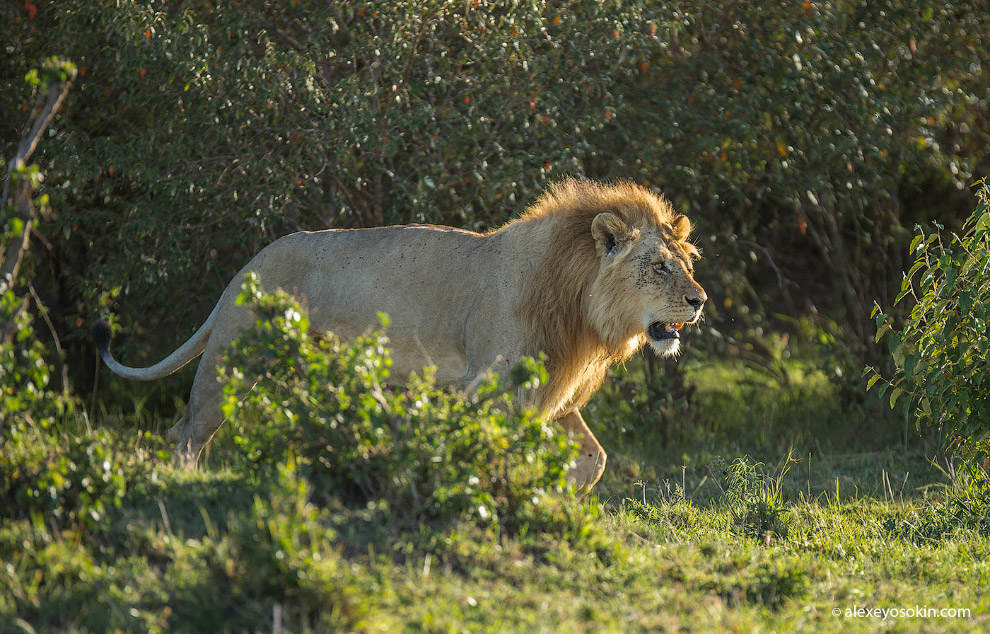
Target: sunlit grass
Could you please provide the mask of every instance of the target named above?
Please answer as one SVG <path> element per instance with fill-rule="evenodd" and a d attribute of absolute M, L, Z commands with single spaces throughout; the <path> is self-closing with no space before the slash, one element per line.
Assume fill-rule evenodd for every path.
<path fill-rule="evenodd" d="M 631 363 L 589 407 L 590 419 L 610 453 L 609 469 L 600 488 L 540 529 L 518 534 L 432 519 L 417 528 L 393 520 L 386 507 L 311 503 L 329 496 L 312 490 L 290 469 L 273 480 L 239 469 L 238 445 L 219 436 L 205 467 L 193 472 L 178 467 L 162 452 L 158 433 L 129 438 L 128 425 L 149 425 L 145 409 L 134 419 L 114 417 L 112 456 L 136 455 L 123 465 L 129 481 L 120 505 L 98 524 L 58 527 L 39 515 L 1 523 L 0 539 L 0 630 L 48 630 L 237 631 L 476 631 L 481 632 L 842 631 L 969 632 L 990 627 L 990 603 L 983 590 L 990 579 L 990 505 L 984 476 L 959 477 L 947 463 L 930 464 L 926 444 L 913 439 L 906 449 L 897 427 L 862 430 L 868 409 L 839 409 L 836 388 L 822 374 L 794 366 L 789 391 L 751 369 L 729 364 L 691 366 L 686 377 L 694 390 L 690 405 L 675 411 L 682 422 L 675 431 L 647 425 L 648 414 L 613 405 L 641 369 Z M 846 609 L 969 608 L 969 618 L 847 618 Z M 154 429 L 168 429 L 170 421 L 150 421 Z M 862 450 L 845 440 L 859 433 Z M 585 519 L 570 523 L 568 513 Z"/>

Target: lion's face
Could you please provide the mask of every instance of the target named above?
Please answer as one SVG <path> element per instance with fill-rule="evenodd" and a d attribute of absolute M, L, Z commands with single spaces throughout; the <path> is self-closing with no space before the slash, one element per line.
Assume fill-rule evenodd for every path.
<path fill-rule="evenodd" d="M 599 335 L 612 349 L 623 349 L 625 354 L 631 354 L 647 340 L 657 355 L 668 356 L 675 354 L 679 348 L 681 326 L 698 322 L 707 296 L 704 290 L 693 278 L 692 258 L 697 257 L 697 251 L 686 242 L 691 225 L 684 216 L 679 216 L 671 226 L 643 228 L 628 227 L 617 215 L 602 212 L 593 222 L 592 231 L 600 261 L 599 273 L 592 286 L 590 312 L 591 320 Z"/>

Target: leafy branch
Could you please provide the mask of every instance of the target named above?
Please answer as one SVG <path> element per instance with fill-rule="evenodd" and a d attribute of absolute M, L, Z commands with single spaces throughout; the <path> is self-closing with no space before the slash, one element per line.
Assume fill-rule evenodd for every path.
<path fill-rule="evenodd" d="M 32 109 L 32 115 L 27 127 L 28 131 L 23 137 L 16 153 L 9 165 L 0 200 L 0 208 L 13 210 L 10 222 L 13 237 L 0 262 L 0 292 L 4 292 L 13 286 L 24 255 L 29 245 L 31 229 L 36 214 L 32 195 L 43 178 L 35 166 L 29 166 L 27 162 L 35 151 L 42 135 L 61 106 L 77 74 L 76 66 L 70 62 L 54 57 L 45 62 L 41 71 L 31 71 L 25 79 L 36 86 L 42 84 L 48 89 L 42 106 L 39 96 L 39 105 Z"/>

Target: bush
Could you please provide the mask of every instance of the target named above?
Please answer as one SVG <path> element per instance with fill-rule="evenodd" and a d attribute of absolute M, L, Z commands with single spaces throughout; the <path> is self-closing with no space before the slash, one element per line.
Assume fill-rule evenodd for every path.
<path fill-rule="evenodd" d="M 794 459 L 789 454 L 773 476 L 767 472 L 763 463 L 753 461 L 747 457 L 737 458 L 727 465 L 721 457 L 714 459 L 710 469 L 717 481 L 723 477 L 726 484 L 722 491 L 724 504 L 737 526 L 745 535 L 769 544 L 772 540 L 785 540 L 790 532 L 790 516 L 782 497 L 782 481 Z"/>
<path fill-rule="evenodd" d="M 341 557 L 340 544 L 326 510 L 314 506 L 310 501 L 309 484 L 290 469 L 282 467 L 272 474 L 268 496 L 256 497 L 250 508 L 243 512 L 231 513 L 225 530 L 214 538 L 206 538 L 194 546 L 186 556 L 177 556 L 175 564 L 167 573 L 164 586 L 174 592 L 168 601 L 173 610 L 171 627 L 191 631 L 251 631 L 269 620 L 277 604 L 285 628 L 290 631 L 363 631 L 362 621 L 368 611 L 367 600 L 361 593 L 371 594 L 370 583 L 359 584 L 358 566 Z"/>
<path fill-rule="evenodd" d="M 73 411 L 75 403 L 68 393 L 68 386 L 63 384 L 61 393 L 50 388 L 53 367 L 46 358 L 46 349 L 34 331 L 35 311 L 43 315 L 47 309 L 26 292 L 20 275 L 15 279 L 6 279 L 7 258 L 16 259 L 14 255 L 21 243 L 26 222 L 35 222 L 32 214 L 26 220 L 15 207 L 11 199 L 9 206 L 0 210 L 0 276 L 0 449 L 2 449 L 14 425 L 45 425 L 52 416 L 59 416 Z M 30 165 L 11 172 L 7 185 L 16 191 L 22 178 L 26 183 L 32 193 L 44 178 L 36 166 Z M 42 211 L 46 210 L 48 197 L 43 195 L 37 202 Z M 0 205 L 8 205 L 8 200 L 0 200 Z"/>
<path fill-rule="evenodd" d="M 972 461 L 961 463 L 954 471 L 944 471 L 950 482 L 934 489 L 934 494 L 922 504 L 909 508 L 906 516 L 886 518 L 882 525 L 893 537 L 906 539 L 918 544 L 930 544 L 969 533 L 986 537 L 990 536 L 990 472 L 985 461 L 982 465 Z"/>
<path fill-rule="evenodd" d="M 913 302 L 901 326 L 877 305 L 874 311 L 877 343 L 885 339 L 893 362 L 893 371 L 887 372 L 875 367 L 867 367 L 868 388 L 878 387 L 879 396 L 889 395 L 891 409 L 899 404 L 913 416 L 919 429 L 924 425 L 935 426 L 944 433 L 950 445 L 968 455 L 986 455 L 990 449 L 990 365 L 986 359 L 990 343 L 987 334 L 990 317 L 990 190 L 985 182 L 980 182 L 978 192 L 978 204 L 960 232 L 944 237 L 940 230 L 929 233 L 920 228 L 909 249 L 916 260 L 905 276 L 896 302 Z"/>
<path fill-rule="evenodd" d="M 865 3 L 785 2 L 659 2 L 643 12 L 657 24 L 658 37 L 633 48 L 621 87 L 622 105 L 609 129 L 613 143 L 602 155 L 618 154 L 621 164 L 610 160 L 612 168 L 659 186 L 682 208 L 702 217 L 701 235 L 709 239 L 709 295 L 729 301 L 709 302 L 710 316 L 730 317 L 747 326 L 753 339 L 761 342 L 773 311 L 814 316 L 820 311 L 843 322 L 842 335 L 867 340 L 870 302 L 899 272 L 899 245 L 906 240 L 903 217 L 948 217 L 948 207 L 985 157 L 986 122 L 985 65 L 970 63 L 985 58 L 986 13 L 974 2 L 953 2 L 921 10 L 914 2 L 883 0 Z M 940 199 L 916 196 L 922 181 L 925 192 L 943 191 Z"/>
<path fill-rule="evenodd" d="M 64 433 L 59 423 L 76 419 L 76 402 L 63 386 L 62 392 L 51 389 L 53 368 L 46 358 L 46 350 L 34 331 L 33 310 L 46 310 L 17 289 L 21 280 L 0 280 L 0 504 L 6 509 L 5 518 L 18 518 L 38 514 L 64 526 L 81 523 L 91 525 L 100 520 L 108 509 L 119 505 L 125 488 L 122 475 L 109 461 L 107 436 L 102 433 Z M 20 239 L 24 220 L 14 214 L 5 215 L 0 235 L 0 265 L 8 246 Z M 18 177 L 31 178 L 33 183 L 40 182 L 40 175 L 33 165 Z"/>
<path fill-rule="evenodd" d="M 125 474 L 112 450 L 112 445 L 105 433 L 71 433 L 67 439 L 57 439 L 22 428 L 15 427 L 9 435 L 0 462 L 0 498 L 13 509 L 12 516 L 27 516 L 33 513 L 39 513 L 64 526 L 86 525 L 97 526 L 110 510 L 120 506 L 126 490 Z"/>
<path fill-rule="evenodd" d="M 277 613 L 286 631 L 364 631 L 368 624 L 362 622 L 375 596 L 374 582 L 362 578 L 359 564 L 342 558 L 340 544 L 325 511 L 311 504 L 305 482 L 283 469 L 252 504 L 230 503 L 219 523 L 211 522 L 203 506 L 194 509 L 197 521 L 182 520 L 169 493 L 161 492 L 146 516 L 142 501 L 127 503 L 115 521 L 101 520 L 106 529 L 94 538 L 37 513 L 29 519 L 6 518 L 0 525 L 0 553 L 5 563 L 0 568 L 0 631 L 144 631 L 149 632 L 256 631 Z M 164 468 L 156 484 L 179 491 L 190 474 Z M 147 473 L 127 475 L 138 489 L 154 481 Z M 235 490 L 241 495 L 249 493 L 241 480 Z M 203 497 L 190 496 L 190 506 Z M 208 535 L 199 536 L 208 521 Z M 208 475 L 204 482 L 216 484 Z"/>
<path fill-rule="evenodd" d="M 71 403 L 49 388 L 52 372 L 52 368 L 45 358 L 45 348 L 34 334 L 32 314 L 29 310 L 30 299 L 19 295 L 11 288 L 0 293 L 0 396 L 0 432 L 20 419 L 33 424 L 65 410 Z"/>
<path fill-rule="evenodd" d="M 235 341 L 219 372 L 225 385 L 223 410 L 250 467 L 270 477 L 281 464 L 293 464 L 310 481 L 315 492 L 352 503 L 384 505 L 400 522 L 466 520 L 513 529 L 535 517 L 548 497 L 564 492 L 566 467 L 576 456 L 576 446 L 530 409 L 516 402 L 515 392 L 537 387 L 547 376 L 541 365 L 528 361 L 514 372 L 511 380 L 486 376 L 470 395 L 437 388 L 428 369 L 423 376 L 412 375 L 403 388 L 390 389 L 388 343 L 382 332 L 373 332 L 346 343 L 330 333 L 313 339 L 305 312 L 284 292 L 267 295 L 250 274 L 237 301 L 250 303 L 260 319 Z"/>
<path fill-rule="evenodd" d="M 986 11 L 976 2 L 957 1 L 925 9 L 904 0 L 857 3 L 735 2 L 533 2 L 523 6 L 419 0 L 323 3 L 189 2 L 164 7 L 149 0 L 63 0 L 29 12 L 17 2 L 0 6 L 0 46 L 11 54 L 0 58 L 0 149 L 10 148 L 28 100 L 21 79 L 35 61 L 56 49 L 74 57 L 84 74 L 41 157 L 58 213 L 40 228 L 55 239 L 40 265 L 52 270 L 39 287 L 67 344 L 80 352 L 90 343 L 74 322 L 119 296 L 122 319 L 135 336 L 120 338 L 122 357 L 156 357 L 199 322 L 231 275 L 262 245 L 291 230 L 415 221 L 442 222 L 479 230 L 500 223 L 560 174 L 632 178 L 664 190 L 697 221 L 709 263 L 702 275 L 711 296 L 705 328 L 715 327 L 728 337 L 697 338 L 699 344 L 733 353 L 760 346 L 771 328 L 793 329 L 775 314 L 804 315 L 846 345 L 868 337 L 869 298 L 882 296 L 899 273 L 905 222 L 955 215 L 960 187 L 987 165 L 988 140 Z M 160 313 L 168 305 L 167 328 L 151 327 L 144 315 Z M 76 363 L 73 371 L 89 380 L 90 364 Z M 176 293 L 195 299 L 176 305 Z"/>

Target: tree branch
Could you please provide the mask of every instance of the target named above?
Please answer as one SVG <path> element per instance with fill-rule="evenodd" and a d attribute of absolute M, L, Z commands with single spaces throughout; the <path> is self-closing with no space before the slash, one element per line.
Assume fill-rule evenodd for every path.
<path fill-rule="evenodd" d="M 77 74 L 75 67 L 70 65 L 62 65 L 59 79 L 50 78 L 47 84 L 48 94 L 45 104 L 40 110 L 34 109 L 37 114 L 29 125 L 30 131 L 22 140 L 14 157 L 9 165 L 0 202 L 0 209 L 5 211 L 12 205 L 23 224 L 20 236 L 12 241 L 0 262 L 0 292 L 5 291 L 12 286 L 29 243 L 31 227 L 34 215 L 34 208 L 32 198 L 33 186 L 31 178 L 21 173 L 29 159 L 36 149 L 42 135 L 61 106 Z M 11 197 L 12 183 L 14 190 Z"/>

